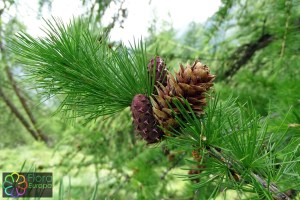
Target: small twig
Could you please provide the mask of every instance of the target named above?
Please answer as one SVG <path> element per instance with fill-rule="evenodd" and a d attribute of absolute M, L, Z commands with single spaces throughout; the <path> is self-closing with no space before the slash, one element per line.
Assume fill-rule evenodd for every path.
<path fill-rule="evenodd" d="M 124 11 L 123 10 L 123 5 L 125 2 L 125 0 L 122 0 L 116 14 L 112 17 L 113 21 L 105 28 L 105 31 L 107 34 L 111 32 L 110 31 L 114 28 L 116 23 L 120 16 L 120 12 Z M 122 26 L 123 20 L 120 24 L 120 28 L 121 26 L 123 29 L 123 24 Z M 121 16 L 124 17 L 124 15 Z"/>
<path fill-rule="evenodd" d="M 94 10 L 97 3 L 97 0 L 95 0 L 92 4 L 91 8 L 90 9 L 89 21 L 91 21 L 91 20 L 93 16 Z"/>
<path fill-rule="evenodd" d="M 276 185 L 272 183 L 270 184 L 269 184 L 260 176 L 259 175 L 252 172 L 251 171 L 251 176 L 253 176 L 264 188 L 268 188 L 272 194 L 273 198 L 277 200 L 290 200 L 289 196 L 287 194 L 283 193 L 281 193 Z M 227 159 L 217 150 L 213 147 L 208 147 L 206 148 L 210 156 L 211 156 L 215 158 L 223 163 L 225 163 L 230 170 L 231 171 L 235 174 L 232 175 L 236 175 L 237 179 L 234 180 L 239 181 L 242 179 L 241 175 L 233 169 L 233 163 Z"/>
<path fill-rule="evenodd" d="M 164 180 L 167 174 L 174 168 L 179 164 L 182 159 L 186 154 L 186 152 L 183 153 L 179 156 L 178 157 L 168 169 L 161 175 L 160 179 L 163 180 Z"/>
<path fill-rule="evenodd" d="M 111 197 L 115 196 L 125 185 L 125 184 L 129 182 L 131 178 L 132 177 L 127 174 L 125 174 L 125 179 L 123 183 L 119 185 L 116 189 L 110 196 Z"/>
<path fill-rule="evenodd" d="M 262 178 L 258 175 L 252 172 L 251 174 L 264 188 L 268 188 L 270 191 L 271 193 L 272 191 L 272 197 L 273 195 L 274 199 L 279 200 L 289 200 L 290 198 L 284 193 L 280 193 L 277 186 L 276 185 L 271 183 L 272 184 L 269 184 Z"/>
<path fill-rule="evenodd" d="M 287 11 L 287 15 L 285 25 L 285 30 L 282 42 L 281 49 L 280 57 L 281 59 L 284 55 L 286 43 L 286 40 L 289 26 L 289 22 L 291 15 L 291 4 L 290 0 L 286 0 L 285 3 L 285 4 Z"/>
<path fill-rule="evenodd" d="M 197 200 L 198 198 L 199 193 L 199 189 L 196 189 L 193 195 L 192 200 Z"/>

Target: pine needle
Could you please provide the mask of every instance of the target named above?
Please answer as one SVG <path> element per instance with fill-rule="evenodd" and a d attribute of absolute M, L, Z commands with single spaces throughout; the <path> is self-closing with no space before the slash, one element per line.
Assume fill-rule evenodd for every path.
<path fill-rule="evenodd" d="M 133 98 L 136 94 L 145 94 L 149 96 L 153 89 L 147 70 L 146 48 L 141 40 L 135 43 L 129 49 L 121 44 L 117 47 L 113 48 L 109 47 L 109 40 L 89 27 L 89 21 L 82 19 L 73 20 L 65 26 L 60 19 L 54 19 L 45 21 L 47 26 L 44 30 L 46 37 L 42 38 L 35 38 L 24 32 L 18 33 L 12 41 L 11 50 L 19 56 L 19 61 L 26 65 L 27 75 L 35 81 L 36 87 L 41 92 L 47 97 L 55 95 L 63 98 L 61 106 L 61 109 L 70 113 L 72 117 L 83 117 L 88 121 L 95 119 L 100 116 L 109 115 L 119 112 L 130 105 Z"/>

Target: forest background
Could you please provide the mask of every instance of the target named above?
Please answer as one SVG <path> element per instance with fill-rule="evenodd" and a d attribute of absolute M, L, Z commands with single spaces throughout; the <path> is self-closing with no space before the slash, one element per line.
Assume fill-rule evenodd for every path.
<path fill-rule="evenodd" d="M 23 66 L 17 62 L 17 56 L 8 50 L 10 39 L 16 32 L 27 29 L 19 16 L 10 14 L 11 10 L 16 9 L 27 2 L 19 0 L 3 0 L 0 9 L 0 143 L 0 171 L 18 171 L 23 166 L 23 170 L 48 171 L 53 172 L 55 180 L 54 199 L 105 199 L 193 199 L 197 194 L 191 186 L 192 182 L 179 179 L 177 174 L 187 174 L 186 166 L 187 162 L 181 151 L 175 149 L 166 149 L 164 142 L 150 146 L 134 135 L 131 116 L 128 109 L 111 118 L 101 117 L 86 126 L 79 117 L 74 124 L 70 122 L 60 113 L 55 113 L 61 101 L 59 97 L 45 100 L 35 88 L 34 82 L 25 78 Z M 157 54 L 164 58 L 170 70 L 178 70 L 180 64 L 192 63 L 196 58 L 208 65 L 216 76 L 214 91 L 219 94 L 222 101 L 231 97 L 238 97 L 237 101 L 242 105 L 249 101 L 260 116 L 271 118 L 269 126 L 279 126 L 291 135 L 300 135 L 300 2 L 296 0 L 261 0 L 257 1 L 245 0 L 223 0 L 216 12 L 203 23 L 192 21 L 185 30 L 180 32 L 172 26 L 172 16 L 167 19 L 155 19 L 150 23 L 145 25 L 148 29 L 148 35 L 145 39 L 149 59 Z M 127 18 L 130 14 L 126 7 L 125 0 L 82 0 L 82 16 L 95 19 L 95 26 L 109 34 L 116 28 L 124 27 Z M 52 0 L 39 0 L 37 18 L 43 17 L 43 12 L 51 13 Z M 112 13 L 110 23 L 103 23 L 104 15 L 112 6 L 116 8 Z M 115 40 L 110 45 L 117 46 L 120 41 Z"/>

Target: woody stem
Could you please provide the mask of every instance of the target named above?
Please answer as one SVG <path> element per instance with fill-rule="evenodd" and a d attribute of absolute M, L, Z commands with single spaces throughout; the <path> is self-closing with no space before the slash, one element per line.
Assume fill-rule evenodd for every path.
<path fill-rule="evenodd" d="M 290 197 L 285 193 L 280 192 L 277 185 L 273 184 L 274 183 L 269 184 L 264 178 L 257 174 L 253 172 L 251 172 L 250 175 L 259 183 L 265 188 L 266 188 L 271 192 L 274 199 L 277 200 L 290 200 Z M 225 158 L 220 151 L 213 147 L 209 147 L 210 146 L 206 147 L 206 151 L 207 150 L 209 155 L 214 158 L 226 165 L 231 172 L 238 177 L 235 181 L 239 181 L 243 178 L 242 177 L 233 167 L 233 162 Z"/>

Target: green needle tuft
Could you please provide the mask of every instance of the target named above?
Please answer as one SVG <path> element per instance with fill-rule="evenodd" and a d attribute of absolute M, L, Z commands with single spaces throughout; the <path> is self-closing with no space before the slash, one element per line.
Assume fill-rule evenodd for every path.
<path fill-rule="evenodd" d="M 69 24 L 65 25 L 59 19 L 47 20 L 44 31 L 46 36 L 42 38 L 35 38 L 24 32 L 17 34 L 16 39 L 13 39 L 11 48 L 20 58 L 20 62 L 26 65 L 26 70 L 29 76 L 35 80 L 37 89 L 43 93 L 48 97 L 58 95 L 63 97 L 61 108 L 65 111 L 72 111 L 74 117 L 82 116 L 88 121 L 92 120 L 100 116 L 113 114 L 122 110 L 130 105 L 135 94 L 143 94 L 150 96 L 153 90 L 153 85 L 148 74 L 147 69 L 148 60 L 146 57 L 146 48 L 142 41 L 135 42 L 130 48 L 121 45 L 111 48 L 108 38 L 101 36 L 100 31 L 91 28 L 89 21 L 82 19 L 72 20 Z"/>

